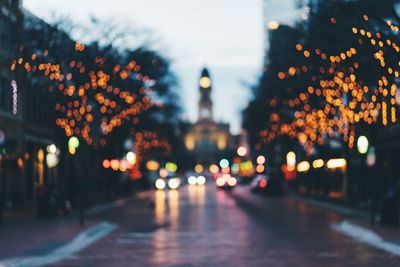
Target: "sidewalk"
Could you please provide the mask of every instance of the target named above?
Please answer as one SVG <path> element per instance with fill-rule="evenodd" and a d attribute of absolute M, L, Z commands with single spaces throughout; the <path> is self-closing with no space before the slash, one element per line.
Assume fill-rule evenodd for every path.
<path fill-rule="evenodd" d="M 33 213 L 26 213 L 22 214 L 15 214 L 15 216 L 6 216 L 0 226 L 0 259 L 16 257 L 23 255 L 39 255 L 47 253 L 48 251 L 63 245 L 72 239 L 81 231 L 90 227 L 97 222 L 88 220 L 87 221 L 84 227 L 80 227 L 78 219 L 74 216 L 60 218 L 42 219 L 37 218 Z"/>
<path fill-rule="evenodd" d="M 69 216 L 49 218 L 38 218 L 33 210 L 24 210 L 7 212 L 4 217 L 4 221 L 0 223 L 0 261 L 6 259 L 24 256 L 42 256 L 65 246 L 82 233 L 102 222 L 101 217 L 96 215 L 111 209 L 120 207 L 126 204 L 130 197 L 116 200 L 117 201 L 102 204 L 89 208 L 85 210 L 85 225 L 81 227 L 77 213 L 75 212 Z"/>
<path fill-rule="evenodd" d="M 400 246 L 400 228 L 399 226 L 395 227 L 391 227 L 383 226 L 380 225 L 380 222 L 377 222 L 373 225 L 370 224 L 369 221 L 362 220 L 358 219 L 352 219 L 351 221 L 358 225 L 359 225 L 364 228 L 368 229 L 374 232 L 384 239 L 385 240 L 391 242 Z"/>
<path fill-rule="evenodd" d="M 360 231 L 359 235 L 363 234 L 367 236 L 366 240 L 361 241 L 368 241 L 370 237 L 373 237 L 374 242 L 379 239 L 380 242 L 384 243 L 389 246 L 392 244 L 397 247 L 394 251 L 400 255 L 400 226 L 394 227 L 381 226 L 378 215 L 376 216 L 374 225 L 370 225 L 370 216 L 369 211 L 362 209 L 357 209 L 351 206 L 347 205 L 340 205 L 340 204 L 311 197 L 299 196 L 293 196 L 292 198 L 302 201 L 308 204 L 313 205 L 325 209 L 334 211 L 344 215 L 345 219 L 341 224 L 345 226 L 350 225 L 348 235 L 354 238 L 359 239 L 365 239 L 361 236 L 352 235 L 351 231 Z M 337 228 L 337 225 L 332 227 Z"/>

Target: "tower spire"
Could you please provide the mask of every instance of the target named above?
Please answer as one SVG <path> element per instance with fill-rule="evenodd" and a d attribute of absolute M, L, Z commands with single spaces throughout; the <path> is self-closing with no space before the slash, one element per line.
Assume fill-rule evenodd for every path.
<path fill-rule="evenodd" d="M 200 93 L 199 108 L 198 120 L 201 121 L 207 120 L 208 121 L 213 121 L 212 102 L 211 97 L 212 83 L 209 72 L 207 68 L 204 68 L 201 73 L 201 76 L 199 82 L 199 89 Z"/>

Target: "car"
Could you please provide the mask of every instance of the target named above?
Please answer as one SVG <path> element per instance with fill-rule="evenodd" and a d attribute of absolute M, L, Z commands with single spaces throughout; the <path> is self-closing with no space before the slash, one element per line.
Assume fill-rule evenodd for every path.
<path fill-rule="evenodd" d="M 187 179 L 188 184 L 191 185 L 204 185 L 206 183 L 206 179 L 204 175 L 190 175 Z"/>
<path fill-rule="evenodd" d="M 237 179 L 229 174 L 222 174 L 217 177 L 215 181 L 217 186 L 219 189 L 230 190 L 234 188 L 237 184 Z"/>
<path fill-rule="evenodd" d="M 179 188 L 181 184 L 181 179 L 177 177 L 169 177 L 165 178 L 159 178 L 155 180 L 155 188 L 159 190 L 163 190 L 167 188 L 174 190 Z"/>
<path fill-rule="evenodd" d="M 275 178 L 273 178 L 270 176 L 266 174 L 256 175 L 252 182 L 250 186 L 252 191 L 255 193 L 259 193 L 267 195 L 271 195 L 278 196 L 283 195 L 283 187 L 282 183 L 279 179 Z"/>

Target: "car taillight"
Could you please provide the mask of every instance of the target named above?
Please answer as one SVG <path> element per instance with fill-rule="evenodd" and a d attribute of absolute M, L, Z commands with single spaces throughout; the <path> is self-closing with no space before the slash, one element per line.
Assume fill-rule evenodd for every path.
<path fill-rule="evenodd" d="M 261 180 L 259 183 L 259 187 L 262 188 L 266 188 L 267 186 L 267 181 L 265 180 Z"/>

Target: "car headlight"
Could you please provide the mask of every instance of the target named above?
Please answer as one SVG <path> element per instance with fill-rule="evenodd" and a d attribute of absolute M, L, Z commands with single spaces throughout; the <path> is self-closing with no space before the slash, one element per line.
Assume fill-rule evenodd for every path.
<path fill-rule="evenodd" d="M 198 176 L 196 180 L 198 185 L 204 185 L 206 182 L 206 178 L 203 176 Z"/>
<path fill-rule="evenodd" d="M 166 186 L 166 182 L 162 179 L 157 179 L 155 183 L 155 187 L 160 190 L 163 190 Z"/>
<path fill-rule="evenodd" d="M 178 179 L 174 178 L 172 180 L 171 178 L 168 182 L 168 187 L 171 189 L 177 189 L 179 187 L 180 183 Z"/>
<path fill-rule="evenodd" d="M 197 182 L 197 178 L 193 176 L 189 176 L 191 177 L 188 177 L 188 183 L 191 185 L 195 185 Z"/>

